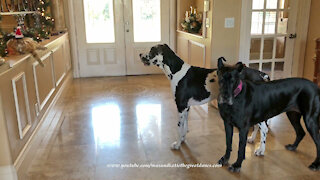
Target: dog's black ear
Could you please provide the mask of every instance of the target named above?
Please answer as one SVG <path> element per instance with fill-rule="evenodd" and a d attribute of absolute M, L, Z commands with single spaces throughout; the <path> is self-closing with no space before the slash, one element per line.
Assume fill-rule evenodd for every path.
<path fill-rule="evenodd" d="M 220 69 L 224 67 L 223 61 L 227 61 L 226 60 L 224 57 L 220 57 L 219 59 L 218 57 L 218 69 Z"/>
<path fill-rule="evenodd" d="M 168 44 L 165 43 L 164 45 L 165 47 L 170 48 L 168 45 Z"/>
<path fill-rule="evenodd" d="M 241 72 L 243 70 L 244 66 L 242 62 L 238 62 L 236 65 L 236 70 L 237 68 L 238 72 Z"/>

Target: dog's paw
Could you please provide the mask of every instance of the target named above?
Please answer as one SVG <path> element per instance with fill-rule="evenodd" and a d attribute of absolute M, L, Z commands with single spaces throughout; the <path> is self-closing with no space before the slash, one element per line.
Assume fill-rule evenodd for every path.
<path fill-rule="evenodd" d="M 183 136 L 181 139 L 181 143 L 185 142 L 186 140 L 186 136 Z"/>
<path fill-rule="evenodd" d="M 285 146 L 286 149 L 291 151 L 295 151 L 297 147 L 298 146 L 294 146 L 293 144 L 289 144 Z"/>
<path fill-rule="evenodd" d="M 241 166 L 235 165 L 237 164 L 232 164 L 228 169 L 230 172 L 239 173 L 241 169 Z"/>
<path fill-rule="evenodd" d="M 181 143 L 175 142 L 171 144 L 171 149 L 174 150 L 179 150 L 181 145 Z"/>
<path fill-rule="evenodd" d="M 319 171 L 320 169 L 320 161 L 316 161 L 318 162 L 314 162 L 309 166 L 309 170 L 310 169 L 314 171 Z"/>
<path fill-rule="evenodd" d="M 227 165 L 228 164 L 229 158 L 225 158 L 225 156 L 224 156 L 218 161 L 218 165 L 219 164 L 223 166 Z"/>
<path fill-rule="evenodd" d="M 254 142 L 254 138 L 250 136 L 247 140 L 248 143 L 253 144 Z"/>
<path fill-rule="evenodd" d="M 257 156 L 264 156 L 264 152 L 266 151 L 262 148 L 261 149 L 261 145 L 259 148 L 255 150 L 254 154 Z"/>

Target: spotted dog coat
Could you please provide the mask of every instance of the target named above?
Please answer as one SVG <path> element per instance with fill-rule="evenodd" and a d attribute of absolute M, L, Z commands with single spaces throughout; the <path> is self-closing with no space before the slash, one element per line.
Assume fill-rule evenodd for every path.
<path fill-rule="evenodd" d="M 263 156 L 265 151 L 266 143 L 267 134 L 269 129 L 268 130 L 268 126 L 270 122 L 270 120 L 267 121 L 261 122 L 255 125 L 254 124 L 254 129 L 250 137 L 249 136 L 247 142 L 251 144 L 255 142 L 254 141 L 256 137 L 258 130 L 260 130 L 260 146 L 254 150 L 256 151 L 253 153 L 257 156 Z"/>
<path fill-rule="evenodd" d="M 140 54 L 142 62 L 146 65 L 155 65 L 162 69 L 164 73 L 170 81 L 172 93 L 174 94 L 179 117 L 178 128 L 179 136 L 177 141 L 172 144 L 171 149 L 179 149 L 182 142 L 184 142 L 188 128 L 188 114 L 190 106 L 195 105 L 199 105 L 204 104 L 208 102 L 213 99 L 217 98 L 218 92 L 218 87 L 216 69 L 208 69 L 197 67 L 192 66 L 186 63 L 182 60 L 166 45 L 159 45 L 152 47 L 149 53 L 145 54 Z"/>
<path fill-rule="evenodd" d="M 212 100 L 217 98 L 219 91 L 217 72 L 217 69 L 209 69 L 192 66 L 186 63 L 182 60 L 170 49 L 168 45 L 164 44 L 165 45 L 157 45 L 151 48 L 149 52 L 145 54 L 140 54 L 141 61 L 147 66 L 151 65 L 155 65 L 162 69 L 164 73 L 170 81 L 171 85 L 171 90 L 174 95 L 179 117 L 178 128 L 178 133 L 179 135 L 178 140 L 172 143 L 171 149 L 180 149 L 181 143 L 185 141 L 186 135 L 188 131 L 188 114 L 190 106 L 204 104 Z M 251 78 L 257 78 L 258 75 L 262 80 L 261 72 L 257 71 L 256 73 L 251 73 L 254 75 L 247 75 L 250 76 L 255 76 Z M 263 72 L 263 76 L 265 75 Z"/>

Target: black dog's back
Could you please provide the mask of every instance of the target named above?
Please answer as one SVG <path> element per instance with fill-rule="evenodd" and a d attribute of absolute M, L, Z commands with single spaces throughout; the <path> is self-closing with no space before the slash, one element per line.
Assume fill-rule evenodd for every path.
<path fill-rule="evenodd" d="M 240 78 L 243 79 L 249 80 L 255 82 L 257 82 L 270 81 L 270 77 L 265 73 L 252 68 L 244 67 L 241 73 L 240 74 Z"/>
<path fill-rule="evenodd" d="M 319 95 L 319 90 L 317 86 L 309 80 L 298 78 L 287 78 L 289 79 L 284 79 L 272 81 L 264 83 L 255 83 L 247 81 L 246 83 L 247 85 L 246 93 L 250 94 L 252 98 L 251 103 L 253 109 L 252 110 L 254 123 L 261 120 L 266 120 L 283 112 L 292 111 L 299 111 L 303 115 L 310 113 L 312 113 L 307 111 L 315 111 L 319 112 L 320 108 Z"/>

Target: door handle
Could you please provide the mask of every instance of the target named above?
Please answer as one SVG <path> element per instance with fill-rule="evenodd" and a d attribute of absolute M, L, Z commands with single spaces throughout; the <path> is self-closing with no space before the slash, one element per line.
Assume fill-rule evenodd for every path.
<path fill-rule="evenodd" d="M 291 39 L 293 39 L 297 37 L 297 34 L 295 32 L 294 34 L 290 34 L 289 37 Z"/>
<path fill-rule="evenodd" d="M 129 21 L 126 21 L 125 24 L 126 32 L 129 32 Z"/>

